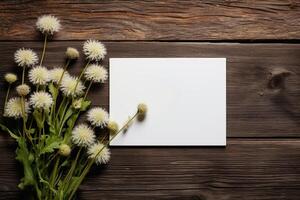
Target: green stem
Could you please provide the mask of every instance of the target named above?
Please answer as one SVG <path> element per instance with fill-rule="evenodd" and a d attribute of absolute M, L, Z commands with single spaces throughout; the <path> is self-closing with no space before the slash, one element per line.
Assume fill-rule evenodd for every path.
<path fill-rule="evenodd" d="M 86 69 L 90 63 L 90 61 L 88 61 L 83 69 L 80 74 L 77 81 L 75 86 L 74 91 L 76 91 L 76 89 L 84 73 Z"/>
<path fill-rule="evenodd" d="M 58 91 L 63 77 L 70 63 L 70 60 L 68 59 L 66 64 L 63 69 L 63 72 L 57 84 L 57 86 L 56 90 Z M 53 116 L 52 115 L 54 114 L 56 107 L 56 103 L 58 95 L 58 92 L 55 97 L 54 95 L 54 99 L 53 103 L 54 102 L 51 108 L 50 114 L 51 120 Z"/>
<path fill-rule="evenodd" d="M 93 82 L 91 80 L 90 82 L 84 96 L 83 100 L 84 102 L 86 98 L 91 87 Z"/>
<path fill-rule="evenodd" d="M 89 66 L 90 62 L 91 61 L 88 61 L 85 66 L 81 72 L 79 77 L 78 80 L 80 80 L 82 77 L 87 67 Z M 79 82 L 80 81 L 78 81 L 78 82 Z"/>
<path fill-rule="evenodd" d="M 91 167 L 95 161 L 96 157 L 101 153 L 103 149 L 109 145 L 112 140 L 128 126 L 132 121 L 133 120 L 138 116 L 138 112 L 136 112 L 136 113 L 131 119 L 127 121 L 119 131 L 109 140 L 107 144 L 103 146 L 95 156 L 94 158 L 90 160 L 80 176 L 79 179 L 75 185 L 74 189 L 73 189 L 71 194 L 68 199 L 71 200 L 73 196 L 77 190 L 82 181 L 89 171 Z"/>
<path fill-rule="evenodd" d="M 63 190 L 66 188 L 64 187 L 69 185 L 68 182 L 70 181 L 76 166 L 78 159 L 82 149 L 82 146 L 78 151 L 75 159 L 72 163 L 72 165 L 65 178 L 62 185 L 63 185 Z"/>
<path fill-rule="evenodd" d="M 25 67 L 26 69 L 25 65 L 22 70 L 22 84 L 24 84 L 25 78 Z"/>
<path fill-rule="evenodd" d="M 64 109 L 63 114 L 64 112 L 62 119 L 63 119 L 60 125 L 60 128 L 58 132 L 58 135 L 61 135 L 62 130 L 65 124 L 68 119 L 68 117 L 65 117 L 65 115 L 66 109 Z M 66 107 L 65 108 L 67 108 L 67 104 Z"/>
<path fill-rule="evenodd" d="M 53 171 L 52 172 L 50 179 L 50 185 L 53 189 L 54 188 L 54 184 L 57 176 L 58 170 L 58 166 L 60 161 L 60 157 L 59 156 L 56 160 Z"/>
<path fill-rule="evenodd" d="M 24 97 L 21 97 L 21 108 L 23 123 L 23 136 L 25 136 L 26 126 L 26 121 L 25 116 L 26 118 L 25 113 L 25 104 Z"/>
<path fill-rule="evenodd" d="M 67 97 L 65 96 L 63 96 L 63 98 L 58 109 L 56 116 L 56 119 L 59 115 L 60 111 L 64 105 L 65 104 L 66 104 Z"/>
<path fill-rule="evenodd" d="M 69 59 L 68 59 L 66 64 L 63 69 L 63 72 L 59 80 L 57 85 L 58 87 L 58 89 L 60 85 L 63 77 L 69 65 L 71 60 Z"/>
<path fill-rule="evenodd" d="M 8 98 L 10 91 L 11 88 L 11 84 L 9 84 L 6 95 L 5 100 L 3 111 L 5 111 L 6 106 Z"/>
<path fill-rule="evenodd" d="M 47 44 L 47 33 L 44 38 L 44 42 L 42 54 L 40 62 L 40 67 L 42 65 L 44 58 Z"/>

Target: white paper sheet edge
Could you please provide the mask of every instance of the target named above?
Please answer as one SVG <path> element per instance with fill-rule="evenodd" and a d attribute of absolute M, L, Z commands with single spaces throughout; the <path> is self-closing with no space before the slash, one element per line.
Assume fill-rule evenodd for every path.
<path fill-rule="evenodd" d="M 149 107 L 149 112 L 147 117 L 144 122 L 135 122 L 125 134 L 121 133 L 111 143 L 112 146 L 226 146 L 226 58 L 110 58 L 110 116 L 121 125 L 126 121 L 128 115 L 133 115 L 139 102 L 146 102 Z M 185 73 L 187 69 L 194 70 L 200 75 L 201 80 L 207 78 L 208 89 L 214 91 L 216 98 L 206 99 L 208 105 L 203 107 L 203 110 L 199 110 L 202 114 L 193 112 L 193 116 L 182 116 L 182 124 L 190 123 L 190 125 L 183 125 L 187 128 L 190 127 L 188 136 L 195 138 L 189 139 L 184 139 L 185 135 L 178 136 L 178 133 L 172 134 L 177 130 L 178 119 L 175 120 L 177 123 L 169 123 L 167 130 L 164 124 L 158 122 L 157 127 L 151 125 L 151 117 L 159 117 L 155 112 L 155 108 L 147 98 L 143 98 L 143 95 L 148 96 L 140 89 L 151 90 L 154 84 L 160 84 L 153 82 L 147 84 L 143 77 L 148 77 L 152 80 L 152 75 L 157 81 L 167 78 L 166 74 L 177 77 L 170 78 L 167 84 L 172 84 L 176 82 L 183 84 L 192 84 L 182 74 L 190 76 L 195 79 L 195 84 L 207 84 L 203 81 L 197 82 L 198 77 L 193 75 L 196 73 Z M 214 107 L 220 107 L 215 111 L 221 113 L 219 121 L 217 125 L 212 122 L 209 126 L 200 123 L 206 120 L 197 119 L 194 118 L 202 118 L 208 116 Z M 172 117 L 171 109 L 166 109 L 161 121 Z M 198 129 L 205 129 L 207 137 L 197 133 Z M 178 91 L 169 91 L 170 95 L 168 100 L 172 103 L 173 93 Z M 140 72 L 134 68 L 140 66 L 145 68 L 144 72 Z M 160 109 L 168 106 L 168 101 L 158 102 L 164 104 Z M 197 89 L 195 89 L 197 101 L 202 101 L 199 97 Z M 156 73 L 161 74 L 166 77 L 161 77 L 155 78 Z M 184 109 L 193 109 L 193 107 L 189 108 L 184 102 Z M 169 72 L 174 69 L 179 70 L 180 74 L 176 72 Z M 168 98 L 167 91 L 163 91 L 163 95 Z M 182 61 L 186 66 L 180 67 Z M 191 96 L 187 95 L 187 100 L 191 99 Z M 218 131 L 218 134 L 212 133 L 212 131 Z M 180 94 L 177 98 L 184 98 Z M 207 106 L 214 106 L 212 107 L 206 110 Z M 196 133 L 200 137 L 193 137 Z M 135 83 L 139 83 L 138 85 L 133 87 Z M 182 86 L 182 90 L 187 86 Z M 219 101 L 214 104 L 214 100 Z M 221 126 L 219 130 L 216 126 Z M 193 136 L 189 133 L 193 131 Z M 120 97 L 114 96 L 118 94 Z M 178 112 L 185 112 L 183 110 Z"/>

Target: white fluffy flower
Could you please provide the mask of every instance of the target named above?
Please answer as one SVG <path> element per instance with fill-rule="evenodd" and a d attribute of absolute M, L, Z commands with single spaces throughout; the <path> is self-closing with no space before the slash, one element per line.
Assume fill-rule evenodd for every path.
<path fill-rule="evenodd" d="M 93 64 L 88 66 L 84 73 L 86 79 L 90 81 L 100 83 L 100 82 L 103 83 L 107 80 L 108 76 L 108 73 L 106 69 L 102 66 L 95 64 Z"/>
<path fill-rule="evenodd" d="M 22 49 L 18 49 L 15 53 L 14 56 L 15 62 L 19 65 L 17 66 L 24 67 L 30 67 L 34 65 L 38 62 L 38 57 L 36 53 L 32 50 L 30 49 L 20 48 Z"/>
<path fill-rule="evenodd" d="M 83 48 L 84 54 L 86 55 L 87 59 L 94 61 L 99 61 L 104 58 L 107 52 L 105 46 L 100 42 L 96 40 L 90 40 L 92 39 L 88 40 L 84 43 Z"/>
<path fill-rule="evenodd" d="M 77 84 L 78 78 L 76 77 L 68 76 L 64 76 L 61 83 L 60 88 L 64 95 L 69 96 L 79 96 L 83 94 L 83 91 L 85 87 L 81 81 L 80 80 Z"/>
<path fill-rule="evenodd" d="M 70 59 L 75 59 L 79 58 L 79 53 L 77 49 L 70 47 L 68 47 L 65 53 L 67 58 Z"/>
<path fill-rule="evenodd" d="M 41 85 L 45 85 L 48 83 L 50 79 L 49 72 L 47 68 L 40 66 L 39 66 L 32 68 L 29 72 L 29 78 L 30 82 L 34 83 L 32 84 Z"/>
<path fill-rule="evenodd" d="M 48 93 L 46 92 L 40 91 L 32 94 L 30 98 L 30 105 L 34 106 L 32 107 L 34 108 L 48 110 L 51 106 L 53 102 L 52 96 Z"/>
<path fill-rule="evenodd" d="M 99 142 L 98 142 L 89 147 L 88 152 L 90 158 L 95 159 L 96 164 L 107 164 L 110 159 L 110 154 L 111 154 L 109 149 L 103 144 Z"/>
<path fill-rule="evenodd" d="M 59 31 L 61 27 L 60 22 L 57 18 L 51 15 L 44 15 L 39 17 L 36 23 L 37 29 L 44 34 L 51 35 L 55 34 L 54 33 Z"/>
<path fill-rule="evenodd" d="M 21 96 L 25 96 L 29 94 L 30 92 L 30 87 L 26 84 L 22 84 L 16 87 L 16 89 L 17 93 Z"/>
<path fill-rule="evenodd" d="M 15 74 L 11 73 L 9 73 L 5 74 L 5 77 L 4 77 L 6 81 L 10 84 L 14 83 L 17 79 L 17 76 Z"/>
<path fill-rule="evenodd" d="M 21 118 L 22 116 L 22 105 L 21 101 L 22 101 L 20 97 L 14 97 L 16 98 L 12 98 L 7 102 L 4 113 L 4 116 L 8 117 L 12 117 L 16 119 Z M 25 99 L 25 114 L 29 113 L 29 105 L 27 101 Z"/>
<path fill-rule="evenodd" d="M 95 136 L 94 132 L 88 125 L 84 124 L 80 124 L 73 129 L 72 134 L 72 142 L 77 145 L 80 146 L 85 147 L 89 146 L 93 144 L 95 140 Z"/>
<path fill-rule="evenodd" d="M 57 68 L 59 67 L 55 68 L 54 68 L 49 71 L 50 80 L 55 83 L 58 83 L 60 79 L 62 80 L 65 76 L 69 76 L 68 72 L 66 70 L 65 73 L 63 68 Z"/>
<path fill-rule="evenodd" d="M 90 109 L 87 114 L 87 120 L 93 125 L 98 127 L 102 127 L 102 128 L 106 126 L 109 120 L 109 116 L 107 112 L 102 108 L 98 107 L 93 107 L 95 108 Z"/>

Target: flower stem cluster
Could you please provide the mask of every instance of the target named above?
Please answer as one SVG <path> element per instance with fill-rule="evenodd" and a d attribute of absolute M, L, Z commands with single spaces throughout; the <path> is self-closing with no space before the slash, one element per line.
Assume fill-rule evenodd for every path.
<path fill-rule="evenodd" d="M 83 45 L 83 51 L 86 61 L 85 65 L 78 76 L 71 75 L 67 70 L 80 56 L 79 51 L 72 47 L 67 47 L 65 53 L 66 61 L 63 67 L 48 68 L 45 63 L 48 40 L 52 38 L 61 28 L 60 20 L 51 15 L 45 15 L 38 18 L 36 24 L 37 30 L 45 37 L 40 59 L 32 49 L 26 48 L 21 48 L 16 51 L 14 57 L 15 62 L 21 72 L 20 84 L 16 88 L 17 96 L 9 98 L 11 87 L 18 79 L 17 75 L 8 72 L 4 77 L 8 85 L 4 107 L 4 122 L 9 118 L 21 123 L 21 127 L 7 127 L 6 123 L 0 124 L 1 128 L 9 133 L 12 138 L 17 142 L 16 159 L 22 164 L 24 171 L 24 176 L 19 184 L 19 188 L 34 192 L 35 199 L 72 199 L 78 188 L 93 164 L 101 165 L 109 162 L 111 154 L 108 146 L 111 141 L 131 124 L 134 119 L 141 115 L 145 115 L 148 107 L 144 104 L 139 104 L 136 114 L 132 117 L 120 129 L 116 122 L 111 120 L 107 111 L 101 107 L 90 108 L 91 102 L 87 97 L 92 84 L 104 84 L 108 78 L 107 69 L 99 63 L 104 59 L 107 52 L 105 45 L 97 40 L 87 40 Z M 98 129 L 108 129 L 111 137 L 107 142 L 97 134 Z M 77 120 L 86 112 L 86 118 L 84 122 L 77 124 Z M 26 83 L 27 78 L 31 84 Z"/>

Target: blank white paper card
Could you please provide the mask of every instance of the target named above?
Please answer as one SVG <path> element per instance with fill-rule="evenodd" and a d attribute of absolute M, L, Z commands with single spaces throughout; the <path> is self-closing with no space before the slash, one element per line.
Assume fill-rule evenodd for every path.
<path fill-rule="evenodd" d="M 147 104 L 148 110 L 146 117 L 142 122 L 135 121 L 125 133 L 121 133 L 111 142 L 111 146 L 226 146 L 226 58 L 110 58 L 110 90 L 110 118 L 122 125 L 127 121 L 128 117 L 134 115 L 138 104 L 143 103 Z"/>

